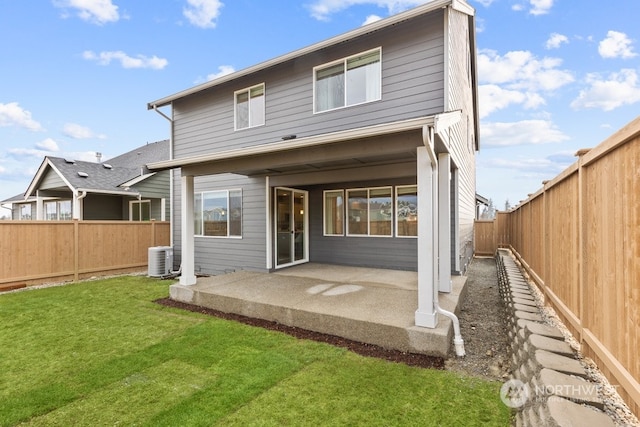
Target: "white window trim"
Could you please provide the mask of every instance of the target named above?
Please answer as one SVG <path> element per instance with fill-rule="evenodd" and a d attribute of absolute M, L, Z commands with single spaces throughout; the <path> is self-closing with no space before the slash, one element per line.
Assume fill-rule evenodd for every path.
<path fill-rule="evenodd" d="M 330 62 L 313 67 L 312 75 L 313 85 L 313 114 L 320 114 L 370 103 L 380 101 L 382 98 L 382 46 L 365 51 Z M 345 90 L 345 105 L 339 107 L 318 111 L 316 109 L 316 80 L 317 70 L 325 68 L 339 63 L 343 63 L 345 72 L 346 74 L 347 61 L 355 57 L 367 54 L 378 50 L 380 59 L 379 61 L 380 71 L 380 95 L 378 98 L 358 103 L 346 105 L 346 87 Z"/>
<path fill-rule="evenodd" d="M 45 220 L 52 221 L 61 221 L 60 216 L 60 203 L 65 202 L 70 202 L 70 215 L 73 219 L 73 204 L 71 199 L 52 199 L 44 201 L 42 206 L 43 210 L 43 216 Z M 54 203 L 56 207 L 56 219 L 48 219 L 46 213 L 46 204 Z"/>
<path fill-rule="evenodd" d="M 324 190 L 323 193 L 323 235 L 329 237 L 336 237 L 345 236 L 346 220 L 346 207 L 345 190 L 341 189 L 335 189 L 333 190 Z M 326 226 L 326 194 L 329 193 L 337 193 L 337 191 L 341 193 L 343 201 L 342 212 L 343 221 L 342 228 L 342 232 L 338 234 L 339 233 L 327 233 Z"/>
<path fill-rule="evenodd" d="M 254 85 L 238 90 L 234 92 L 234 131 L 240 131 L 254 128 L 264 126 L 266 125 L 266 86 L 264 81 L 262 83 Z M 249 118 L 249 126 L 241 128 L 238 128 L 237 111 L 237 97 L 239 93 L 250 92 L 252 89 L 262 87 L 263 91 L 263 102 L 264 120 L 262 124 L 256 125 L 251 125 L 251 118 Z M 250 113 L 250 107 L 249 109 L 249 115 Z"/>
<path fill-rule="evenodd" d="M 150 199 L 146 199 L 144 200 L 131 200 L 129 203 L 129 221 L 134 221 L 133 218 L 133 213 L 134 205 L 138 204 L 138 209 L 142 208 L 141 207 L 142 203 L 149 203 L 149 210 L 150 220 L 151 218 L 151 201 Z M 144 220 L 140 219 L 139 218 L 138 222 L 142 222 Z M 139 214 L 141 214 L 141 211 L 139 211 Z"/>
<path fill-rule="evenodd" d="M 398 234 L 399 227 L 398 224 L 398 190 L 405 188 L 416 188 L 416 195 L 417 193 L 417 184 L 411 184 L 409 185 L 399 185 L 395 187 L 394 209 L 395 227 L 395 237 L 403 239 L 417 239 L 418 236 L 403 236 Z M 417 215 L 419 222 L 419 211 Z"/>
<path fill-rule="evenodd" d="M 240 192 L 241 214 L 241 236 L 229 235 L 228 218 L 227 221 L 227 236 L 209 236 L 202 234 L 194 234 L 194 238 L 215 239 L 234 239 L 239 240 L 243 239 L 244 231 L 244 201 L 243 192 L 242 188 L 232 188 L 228 189 L 214 190 L 209 190 L 197 192 L 202 196 L 206 193 L 222 192 L 226 192 L 227 202 L 227 211 L 229 211 L 229 193 L 236 191 Z M 201 224 L 202 233 L 204 231 L 204 224 Z M 202 212 L 200 212 L 201 218 L 201 222 L 203 218 Z"/>
<path fill-rule="evenodd" d="M 372 235 L 371 232 L 370 204 L 369 205 L 370 194 L 371 190 L 389 189 L 393 205 L 394 199 L 394 193 L 393 186 L 382 186 L 380 187 L 350 188 L 345 191 L 345 215 L 346 237 L 358 237 L 381 238 L 394 238 L 394 232 L 393 227 L 395 222 L 391 220 L 391 225 L 392 229 L 390 234 L 386 235 Z M 367 234 L 349 234 L 349 192 L 354 191 L 362 191 L 367 190 Z M 392 206 L 393 213 L 395 216 L 395 206 Z"/>

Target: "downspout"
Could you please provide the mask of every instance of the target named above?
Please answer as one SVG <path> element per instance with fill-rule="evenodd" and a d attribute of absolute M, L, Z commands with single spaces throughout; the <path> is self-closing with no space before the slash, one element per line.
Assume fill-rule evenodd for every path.
<path fill-rule="evenodd" d="M 170 230 L 170 245 L 173 249 L 174 245 L 173 225 L 174 211 L 174 170 L 170 169 L 169 173 L 170 173 Z M 173 137 L 173 119 L 158 109 L 157 105 L 153 104 L 153 110 L 167 120 L 170 124 L 170 137 L 169 141 L 170 151 L 170 159 L 173 160 L 173 143 L 172 145 Z M 167 278 L 171 278 L 181 276 L 182 272 L 182 262 L 176 272 L 173 268 Z"/>
<path fill-rule="evenodd" d="M 173 247 L 174 245 L 173 222 L 174 220 L 174 170 L 170 168 L 170 219 L 170 246 Z M 169 146 L 170 150 L 170 160 L 173 160 L 173 119 L 158 109 L 157 105 L 153 104 L 153 110 L 167 120 L 170 124 Z M 178 269 L 181 270 L 182 266 Z"/>
<path fill-rule="evenodd" d="M 454 337 L 453 341 L 456 355 L 459 357 L 465 357 L 464 341 L 461 335 L 460 328 L 459 319 L 454 313 L 444 309 L 439 306 L 438 286 L 437 285 L 438 281 L 434 276 L 434 284 L 433 288 L 434 298 L 433 297 L 434 308 L 436 312 L 445 316 L 452 320 L 454 329 Z M 437 164 L 438 166 L 437 156 L 434 149 L 434 140 L 435 134 L 433 126 L 425 125 L 423 128 L 423 142 L 427 150 L 434 172 L 434 177 L 437 177 Z M 434 180 L 433 188 L 437 189 L 437 180 Z M 432 233 L 434 233 L 437 228 L 435 224 L 432 227 Z M 436 238 L 432 243 L 433 245 L 437 245 Z M 437 211 L 434 212 L 434 217 L 437 218 Z M 438 221 L 434 219 L 434 223 Z"/>
<path fill-rule="evenodd" d="M 87 191 L 85 190 L 78 190 L 81 194 L 79 195 L 78 196 L 76 192 L 76 196 L 74 198 L 74 210 L 73 215 L 74 219 L 82 219 L 84 218 L 80 218 L 80 205 L 81 207 L 80 201 L 86 197 L 87 195 Z"/>

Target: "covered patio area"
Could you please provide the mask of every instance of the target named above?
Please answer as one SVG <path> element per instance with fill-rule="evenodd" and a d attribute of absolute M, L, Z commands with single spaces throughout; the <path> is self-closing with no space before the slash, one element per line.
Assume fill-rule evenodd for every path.
<path fill-rule="evenodd" d="M 453 322 L 445 316 L 439 316 L 435 329 L 415 326 L 415 314 L 418 307 L 418 273 L 414 272 L 312 263 L 307 263 L 269 273 L 241 271 L 215 276 L 197 278 L 197 283 L 192 285 L 173 284 L 170 288 L 170 296 L 174 300 L 236 314 L 273 321 L 283 324 L 401 351 L 446 357 L 451 347 L 453 336 Z M 466 276 L 452 276 L 452 292 L 439 294 L 439 304 L 443 309 L 458 313 L 466 293 Z"/>

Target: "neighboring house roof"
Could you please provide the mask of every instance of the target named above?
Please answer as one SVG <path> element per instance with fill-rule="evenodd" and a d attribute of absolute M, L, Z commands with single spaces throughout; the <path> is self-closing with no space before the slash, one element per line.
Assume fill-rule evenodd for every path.
<path fill-rule="evenodd" d="M 49 170 L 53 170 L 70 190 L 119 195 L 136 195 L 137 191 L 128 189 L 133 185 L 154 175 L 147 170 L 145 164 L 149 162 L 167 160 L 169 156 L 169 141 L 165 140 L 154 143 L 150 143 L 101 163 L 65 159 L 58 157 L 46 156 L 24 195 L 18 199 L 18 195 L 10 200 L 14 202 L 24 201 L 35 195 L 35 191 L 40 187 Z"/>
<path fill-rule="evenodd" d="M 465 0 L 432 0 L 426 4 L 358 28 L 343 34 L 255 65 L 251 67 L 232 73 L 149 103 L 147 106 L 149 110 L 169 105 L 175 100 L 206 90 L 219 85 L 263 70 L 340 43 L 347 42 L 357 37 L 371 33 L 421 15 L 449 6 L 470 16 L 474 16 L 475 11 Z M 475 40 L 472 40 L 473 50 L 472 66 L 475 70 Z"/>

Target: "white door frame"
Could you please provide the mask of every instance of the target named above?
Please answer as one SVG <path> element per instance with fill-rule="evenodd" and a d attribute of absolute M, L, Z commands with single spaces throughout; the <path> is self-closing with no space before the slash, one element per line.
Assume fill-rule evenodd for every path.
<path fill-rule="evenodd" d="M 308 262 L 309 260 L 309 210 L 308 191 L 287 187 L 274 187 L 273 196 L 273 221 L 272 223 L 273 231 L 272 235 L 273 243 L 274 264 L 276 269 L 287 267 Z M 301 259 L 295 260 L 295 238 L 290 240 L 291 261 L 280 264 L 278 257 L 279 234 L 284 233 L 278 231 L 278 190 L 290 192 L 292 199 L 290 217 L 290 223 L 288 233 L 294 235 L 296 234 L 294 217 L 295 219 L 293 198 L 294 194 L 302 194 L 304 200 L 302 210 L 302 243 L 303 255 Z"/>

